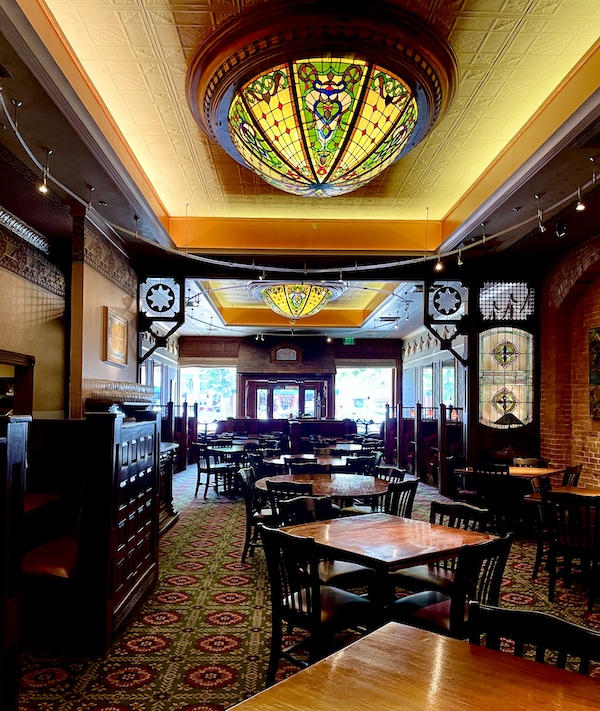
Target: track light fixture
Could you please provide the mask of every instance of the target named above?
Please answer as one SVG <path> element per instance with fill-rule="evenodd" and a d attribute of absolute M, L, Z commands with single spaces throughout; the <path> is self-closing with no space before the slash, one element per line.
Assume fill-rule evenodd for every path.
<path fill-rule="evenodd" d="M 436 272 L 441 272 L 443 269 L 444 268 L 440 256 L 438 256 L 438 258 L 434 268 Z"/>
<path fill-rule="evenodd" d="M 326 337 L 326 342 L 329 343 L 331 343 L 333 339 L 332 338 L 328 333 Z"/>
<path fill-rule="evenodd" d="M 460 249 L 458 250 L 457 259 L 457 264 L 458 266 L 462 266 L 463 264 L 462 254 L 462 250 Z"/>
<path fill-rule="evenodd" d="M 43 171 L 42 176 L 42 182 L 38 189 L 42 194 L 46 194 L 49 189 L 47 183 L 47 179 L 49 171 L 49 157 L 52 153 L 52 149 L 44 149 L 45 155 L 45 162 Z"/>
<path fill-rule="evenodd" d="M 567 233 L 567 224 L 564 222 L 557 222 L 555 230 L 556 237 L 558 238 L 562 238 L 566 237 Z"/>
<path fill-rule="evenodd" d="M 543 222 L 543 211 L 541 207 L 541 196 L 537 194 L 534 197 L 536 198 L 538 206 L 537 210 L 538 226 L 540 233 L 546 232 L 546 228 Z"/>
<path fill-rule="evenodd" d="M 485 243 L 487 238 L 486 231 L 486 222 L 481 222 L 482 230 L 482 243 Z"/>
<path fill-rule="evenodd" d="M 577 195 L 578 199 L 575 208 L 576 211 L 581 212 L 585 210 L 586 208 L 585 204 L 582 200 L 581 189 L 581 187 L 577 187 Z"/>
<path fill-rule="evenodd" d="M 596 170 L 596 158 L 598 157 L 592 156 L 589 157 L 590 162 L 592 162 L 592 183 L 595 184 L 596 182 L 597 175 Z"/>
<path fill-rule="evenodd" d="M 20 101 L 15 99 L 12 99 L 12 103 L 14 108 L 14 112 L 13 121 L 15 129 L 18 129 L 18 109 L 24 104 Z"/>

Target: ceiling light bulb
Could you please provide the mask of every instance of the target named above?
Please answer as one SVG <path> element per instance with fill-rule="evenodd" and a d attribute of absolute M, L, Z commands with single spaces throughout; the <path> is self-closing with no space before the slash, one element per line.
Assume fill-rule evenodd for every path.
<path fill-rule="evenodd" d="M 398 322 L 396 319 L 396 322 L 394 324 L 394 330 L 398 330 L 399 326 L 398 327 Z"/>
<path fill-rule="evenodd" d="M 440 258 L 438 256 L 438 259 L 434 267 L 435 271 L 439 272 L 443 270 L 443 265 Z"/>
<path fill-rule="evenodd" d="M 458 266 L 462 266 L 463 265 L 463 261 L 460 249 L 457 256 L 457 264 Z"/>
<path fill-rule="evenodd" d="M 581 187 L 578 187 L 577 191 L 577 195 L 578 199 L 575 208 L 575 210 L 580 212 L 585 210 L 586 206 L 582 200 L 581 191 Z"/>
<path fill-rule="evenodd" d="M 331 343 L 332 341 L 332 337 L 329 335 L 327 335 L 326 340 L 327 343 Z"/>
<path fill-rule="evenodd" d="M 44 175 L 42 184 L 39 185 L 38 189 L 40 193 L 45 194 L 48 192 L 47 180 L 45 175 Z"/>

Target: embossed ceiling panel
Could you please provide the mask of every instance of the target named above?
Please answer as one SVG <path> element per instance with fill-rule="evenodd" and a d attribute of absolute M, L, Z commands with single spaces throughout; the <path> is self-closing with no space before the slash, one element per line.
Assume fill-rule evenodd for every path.
<path fill-rule="evenodd" d="M 366 209 L 370 219 L 422 219 L 428 206 L 431 219 L 442 219 L 488 168 L 600 36 L 600 3 L 587 0 L 426 0 L 401 3 L 446 35 L 457 56 L 460 73 L 457 95 L 448 113 L 419 146 L 366 187 L 333 200 L 310 200 L 280 192 L 238 164 L 201 133 L 189 112 L 184 89 L 187 61 L 193 49 L 221 23 L 248 3 L 140 0 L 47 0 L 48 7 L 171 216 L 187 214 L 192 217 L 263 218 L 364 219 Z"/>

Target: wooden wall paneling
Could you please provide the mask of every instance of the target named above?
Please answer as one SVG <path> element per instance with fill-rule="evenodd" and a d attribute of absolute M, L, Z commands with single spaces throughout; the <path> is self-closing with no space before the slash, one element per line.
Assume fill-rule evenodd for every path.
<path fill-rule="evenodd" d="M 6 711 L 16 711 L 18 703 L 18 650 L 20 635 L 21 538 L 22 532 L 27 450 L 28 429 L 31 417 L 10 416 L 0 418 L 0 548 L 1 552 L 0 573 L 0 707 Z"/>

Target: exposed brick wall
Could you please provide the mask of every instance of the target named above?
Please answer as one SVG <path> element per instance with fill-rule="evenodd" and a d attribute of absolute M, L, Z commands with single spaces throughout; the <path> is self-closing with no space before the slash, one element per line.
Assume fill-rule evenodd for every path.
<path fill-rule="evenodd" d="M 589 330 L 600 326 L 600 279 L 596 263 L 600 254 L 600 238 L 595 238 L 568 253 L 546 277 L 542 288 L 541 371 L 540 379 L 541 389 L 541 454 L 553 463 L 562 466 L 570 464 L 583 464 L 580 484 L 600 485 L 600 421 L 590 418 L 589 367 L 589 353 L 588 342 Z"/>

